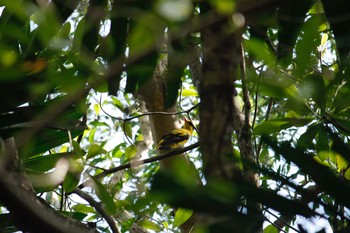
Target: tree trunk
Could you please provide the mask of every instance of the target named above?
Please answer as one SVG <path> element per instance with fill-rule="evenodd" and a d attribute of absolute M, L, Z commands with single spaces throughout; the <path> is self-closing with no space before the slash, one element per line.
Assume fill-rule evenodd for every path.
<path fill-rule="evenodd" d="M 236 93 L 234 86 L 234 82 L 242 77 L 237 76 L 244 72 L 242 50 L 242 25 L 235 25 L 231 17 L 224 17 L 217 12 L 208 4 L 203 3 L 201 12 L 214 19 L 215 22 L 202 29 L 203 65 L 203 75 L 200 81 L 200 95 L 201 99 L 200 118 L 200 147 L 202 154 L 204 172 L 208 183 L 213 179 L 223 179 L 238 182 L 244 180 L 258 187 L 258 180 L 256 174 L 250 170 L 251 167 L 243 167 L 247 170 L 241 171 L 235 163 L 233 159 L 233 144 L 232 140 L 233 130 L 235 129 L 237 135 L 238 145 L 240 149 L 242 161 L 255 162 L 253 152 L 249 121 L 249 112 L 243 116 L 242 112 L 236 105 L 234 101 L 234 97 Z M 252 219 L 252 226 L 245 227 L 237 221 L 233 221 L 232 226 L 239 226 L 240 229 L 232 229 L 232 231 L 249 232 L 261 232 L 262 228 L 261 221 L 260 205 L 254 201 L 248 202 L 247 219 Z M 244 105 L 247 109 L 250 105 L 249 98 L 245 99 L 248 95 L 243 84 Z M 216 216 L 212 216 L 207 222 L 217 222 Z M 246 81 L 242 79 L 242 84 Z"/>

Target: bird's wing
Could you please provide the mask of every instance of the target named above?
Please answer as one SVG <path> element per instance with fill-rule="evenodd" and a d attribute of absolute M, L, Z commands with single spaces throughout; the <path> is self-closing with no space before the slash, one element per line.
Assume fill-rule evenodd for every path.
<path fill-rule="evenodd" d="M 190 137 L 190 132 L 187 131 L 189 130 L 183 129 L 175 129 L 170 133 L 163 136 L 157 147 L 158 149 L 167 150 L 173 149 L 183 145 L 184 144 L 185 144 Z"/>

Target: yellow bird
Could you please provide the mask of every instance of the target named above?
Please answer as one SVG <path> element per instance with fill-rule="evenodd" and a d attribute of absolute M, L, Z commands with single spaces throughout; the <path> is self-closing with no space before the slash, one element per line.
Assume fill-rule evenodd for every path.
<path fill-rule="evenodd" d="M 181 147 L 188 141 L 192 134 L 194 127 L 193 123 L 189 120 L 187 118 L 183 118 L 185 122 L 183 128 L 173 130 L 169 133 L 163 136 L 158 144 L 156 148 L 160 150 L 173 150 L 178 149 Z"/>

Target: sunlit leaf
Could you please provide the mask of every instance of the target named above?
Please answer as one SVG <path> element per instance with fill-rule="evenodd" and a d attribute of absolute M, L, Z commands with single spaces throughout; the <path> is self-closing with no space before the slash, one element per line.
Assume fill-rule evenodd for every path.
<path fill-rule="evenodd" d="M 72 205 L 72 210 L 75 210 L 76 212 L 80 212 L 88 214 L 93 213 L 95 213 L 95 210 L 91 206 L 83 204 L 77 204 L 73 206 Z"/>
<path fill-rule="evenodd" d="M 344 175 L 345 179 L 350 180 L 350 171 L 349 166 L 345 171 Z"/>
<path fill-rule="evenodd" d="M 231 0 L 211 0 L 210 3 L 215 7 L 218 12 L 225 15 L 228 14 L 232 14 L 234 11 L 236 7 L 236 2 Z"/>
<path fill-rule="evenodd" d="M 178 208 L 175 213 L 174 222 L 174 226 L 177 227 L 181 225 L 185 222 L 192 216 L 193 212 L 192 210 L 182 208 Z"/>
<path fill-rule="evenodd" d="M 157 231 L 157 232 L 162 231 L 162 227 L 159 225 L 151 221 L 146 219 L 142 219 L 142 220 L 138 222 L 138 225 L 146 229 L 150 230 Z"/>
<path fill-rule="evenodd" d="M 272 225 L 268 225 L 265 229 L 264 227 L 263 233 L 279 233 L 279 229 L 275 226 L 271 224 Z"/>
<path fill-rule="evenodd" d="M 327 33 L 323 33 L 322 36 L 320 45 L 320 49 L 321 51 L 324 50 L 326 42 L 328 41 L 328 34 Z"/>
<path fill-rule="evenodd" d="M 124 111 L 124 107 L 125 108 L 121 101 L 118 99 L 112 96 L 111 98 L 113 103 L 120 111 Z"/>
<path fill-rule="evenodd" d="M 87 159 L 88 159 L 101 154 L 105 154 L 108 152 L 103 148 L 104 144 L 99 145 L 97 144 L 90 144 L 89 147 L 87 155 Z"/>
<path fill-rule="evenodd" d="M 133 145 L 131 145 L 125 149 L 125 156 L 129 159 L 133 158 L 136 154 L 137 152 L 136 147 Z"/>
<path fill-rule="evenodd" d="M 341 155 L 337 154 L 336 156 L 336 160 L 338 171 L 339 172 L 340 172 L 348 168 L 349 164 Z"/>
<path fill-rule="evenodd" d="M 181 94 L 183 95 L 181 96 L 188 97 L 193 97 L 191 96 L 196 97 L 198 96 L 198 92 L 196 90 L 192 89 L 186 89 L 182 90 Z"/>
<path fill-rule="evenodd" d="M 94 109 L 96 115 L 98 115 L 100 111 L 100 105 L 98 104 L 94 104 L 93 110 Z"/>

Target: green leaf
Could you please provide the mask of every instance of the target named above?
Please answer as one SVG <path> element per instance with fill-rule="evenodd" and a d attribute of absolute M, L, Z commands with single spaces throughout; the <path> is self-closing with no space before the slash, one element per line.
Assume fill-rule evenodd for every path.
<path fill-rule="evenodd" d="M 347 169 L 349 165 L 349 163 L 340 155 L 338 154 L 334 157 L 336 157 L 337 168 L 338 172 L 342 172 L 340 171 Z"/>
<path fill-rule="evenodd" d="M 299 88 L 299 90 L 304 98 L 304 99 L 308 100 L 311 98 L 317 103 L 319 107 L 323 108 L 325 105 L 327 98 L 327 90 L 326 90 L 324 78 L 320 75 L 311 74 L 306 77 L 305 78 L 303 85 Z"/>
<path fill-rule="evenodd" d="M 297 142 L 297 146 L 300 148 L 312 148 L 313 144 L 313 141 L 316 137 L 318 131 L 320 126 L 322 125 L 317 124 L 315 125 L 311 125 L 306 129 L 305 133 L 302 134 L 299 138 Z"/>
<path fill-rule="evenodd" d="M 67 23 L 63 24 L 57 35 L 59 37 L 64 38 L 68 38 L 69 35 L 71 30 L 71 23 L 69 22 L 65 22 Z"/>
<path fill-rule="evenodd" d="M 85 220 L 84 219 L 87 215 L 86 213 L 78 212 L 77 211 L 73 212 L 65 211 L 61 211 L 63 212 L 59 212 L 64 215 L 75 219 L 81 221 Z"/>
<path fill-rule="evenodd" d="M 312 52 L 317 50 L 317 46 L 320 44 L 315 42 L 316 39 L 320 40 L 320 35 L 318 31 L 319 25 L 321 24 L 320 17 L 316 16 L 311 16 L 305 23 L 303 27 L 301 35 L 300 34 L 301 39 L 297 41 L 296 48 L 296 73 L 297 77 L 303 77 L 309 70 L 308 66 L 309 67 L 313 67 L 312 61 L 315 61 L 312 58 Z"/>
<path fill-rule="evenodd" d="M 102 145 L 94 144 L 90 144 L 88 149 L 87 158 L 88 159 L 96 156 L 101 154 L 105 154 L 108 152 L 103 148 L 105 143 L 100 144 Z"/>
<path fill-rule="evenodd" d="M 28 150 L 23 151 L 23 156 L 26 157 L 31 157 L 31 156 L 46 152 L 51 149 L 64 143 L 69 141 L 69 138 L 67 132 L 62 130 L 62 131 L 55 130 L 51 129 L 47 129 L 40 132 L 40 134 L 36 137 L 35 137 L 32 143 L 35 143 L 29 148 L 24 148 Z M 84 130 L 82 129 L 78 129 L 76 130 L 72 130 L 71 133 L 73 138 L 77 136 L 82 134 Z"/>
<path fill-rule="evenodd" d="M 98 115 L 100 111 L 100 106 L 97 102 L 96 104 L 94 104 L 93 108 L 96 115 Z"/>
<path fill-rule="evenodd" d="M 181 183 L 178 179 L 164 172 L 158 172 L 154 177 L 151 191 L 151 195 L 155 200 L 188 209 L 193 209 L 194 211 L 210 213 L 230 214 L 232 216 L 244 218 L 241 213 L 233 211 L 238 204 L 241 195 L 274 209 L 282 213 L 290 215 L 298 214 L 309 217 L 315 214 L 307 205 L 302 204 L 295 200 L 291 200 L 279 195 L 278 195 L 271 190 L 266 190 L 245 182 L 240 183 L 236 185 L 224 180 L 209 180 L 208 185 L 203 188 L 192 184 Z"/>
<path fill-rule="evenodd" d="M 46 155 L 41 155 L 33 157 L 28 158 L 23 160 L 23 164 L 26 170 L 34 171 L 39 172 L 46 172 L 54 168 L 58 160 L 63 157 L 68 156 L 72 156 L 72 153 L 68 152 L 69 153 L 61 153 Z"/>
<path fill-rule="evenodd" d="M 132 139 L 133 133 L 132 135 L 132 130 L 131 125 L 126 123 L 121 123 L 123 124 L 122 127 L 125 134 L 127 136 Z"/>
<path fill-rule="evenodd" d="M 125 156 L 129 159 L 133 158 L 133 156 L 134 158 L 137 152 L 136 147 L 133 145 L 131 145 L 125 149 Z"/>
<path fill-rule="evenodd" d="M 330 138 L 328 134 L 326 129 L 325 128 L 321 126 L 322 127 L 318 127 L 318 132 L 316 138 L 316 150 L 319 151 L 326 151 L 330 149 Z"/>
<path fill-rule="evenodd" d="M 74 156 L 76 156 L 80 158 L 81 157 L 84 155 L 84 152 L 80 146 L 80 145 L 77 141 L 73 140 L 72 142 L 74 151 Z"/>
<path fill-rule="evenodd" d="M 271 224 L 272 225 L 268 225 L 263 231 L 263 233 L 279 233 L 279 229 L 273 225 Z"/>
<path fill-rule="evenodd" d="M 97 195 L 102 202 L 103 206 L 107 212 L 108 213 L 112 215 L 116 213 L 117 209 L 114 199 L 108 192 L 106 188 L 100 181 L 95 178 L 91 176 L 90 177 L 94 183 L 94 187 Z"/>
<path fill-rule="evenodd" d="M 236 8 L 236 2 L 231 0 L 211 0 L 210 2 L 213 6 L 220 14 L 225 15 L 232 15 L 234 12 Z"/>
<path fill-rule="evenodd" d="M 265 42 L 254 38 L 250 38 L 249 40 L 245 40 L 243 41 L 245 49 L 247 49 L 249 53 L 253 54 L 257 59 L 263 62 L 268 66 L 271 68 L 272 68 L 276 66 L 276 58 L 273 51 L 269 48 Z"/>
<path fill-rule="evenodd" d="M 272 148 L 276 153 L 281 155 L 288 161 L 295 163 L 305 174 L 309 174 L 317 185 L 330 195 L 337 199 L 341 203 L 350 208 L 350 201 L 348 197 L 350 196 L 350 187 L 346 185 L 327 167 L 316 162 L 311 155 L 307 153 L 303 150 L 299 148 L 293 148 L 290 144 L 290 142 L 284 142 L 279 144 L 271 138 L 264 136 L 263 135 L 262 140 Z"/>
<path fill-rule="evenodd" d="M 313 119 L 303 118 L 286 118 L 282 119 L 278 119 L 265 121 L 261 124 L 255 127 L 253 133 L 256 135 L 266 135 L 276 133 L 281 131 L 282 130 L 292 127 L 298 127 L 303 126 L 311 122 L 312 120 Z"/>
<path fill-rule="evenodd" d="M 175 213 L 174 221 L 173 225 L 176 227 L 180 226 L 181 225 L 185 222 L 192 216 L 193 212 L 193 210 L 191 210 L 183 208 L 178 208 Z"/>
<path fill-rule="evenodd" d="M 154 231 L 159 232 L 163 230 L 162 227 L 155 223 L 151 221 L 146 219 L 142 219 L 142 220 L 138 222 L 138 225 L 143 228 Z"/>
<path fill-rule="evenodd" d="M 121 111 L 123 112 L 125 107 L 124 106 L 120 100 L 115 97 L 111 96 L 113 97 L 111 98 L 114 105 L 115 106 Z"/>
<path fill-rule="evenodd" d="M 198 97 L 199 95 L 197 91 L 193 89 L 184 89 L 183 91 L 182 89 L 181 95 L 184 97 Z"/>
<path fill-rule="evenodd" d="M 78 175 L 74 173 L 70 172 L 69 171 L 66 175 L 66 176 L 63 183 L 63 188 L 67 194 L 71 192 L 78 186 L 80 179 L 80 174 Z"/>
<path fill-rule="evenodd" d="M 291 98 L 282 106 L 286 109 L 288 109 L 287 115 L 296 117 L 294 116 L 302 117 L 311 113 L 313 114 L 312 110 L 309 107 L 305 102 L 305 101 L 295 98 Z"/>
<path fill-rule="evenodd" d="M 333 118 L 332 120 L 332 124 L 334 121 L 334 126 L 337 127 L 338 130 L 347 135 L 350 135 L 350 120 L 346 119 L 337 118 Z"/>
<path fill-rule="evenodd" d="M 92 128 L 90 131 L 88 139 L 90 143 L 94 143 L 95 141 L 95 136 L 97 129 L 98 128 Z"/>
<path fill-rule="evenodd" d="M 75 31 L 74 32 L 74 36 L 72 44 L 72 50 L 77 52 L 79 51 L 81 47 L 82 41 L 84 30 L 85 24 L 86 26 L 86 20 L 84 16 L 79 22 L 77 26 Z"/>
<path fill-rule="evenodd" d="M 299 1 L 287 1 L 279 7 L 278 12 L 278 42 L 279 40 L 277 51 L 279 51 L 279 56 L 283 62 L 283 65 L 289 65 L 292 59 L 293 52 L 292 52 L 299 34 L 300 29 L 302 26 L 305 18 L 311 6 L 313 1 L 297 0 Z M 293 18 L 293 19 L 297 18 L 301 20 L 289 20 Z"/>
<path fill-rule="evenodd" d="M 88 214 L 95 213 L 95 212 L 94 208 L 88 205 L 84 204 L 76 204 L 78 205 L 74 205 L 72 208 L 73 211 L 74 209 L 74 211 Z"/>

